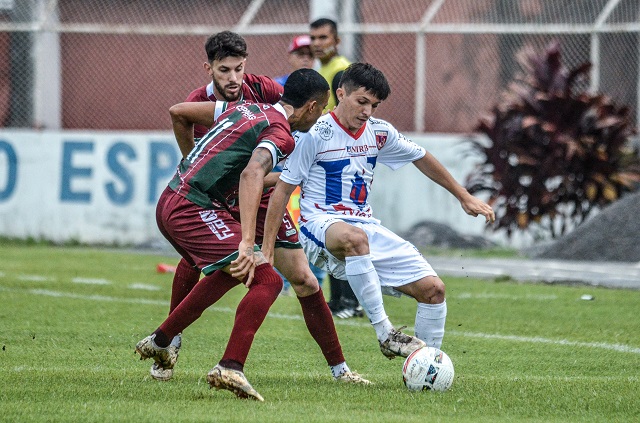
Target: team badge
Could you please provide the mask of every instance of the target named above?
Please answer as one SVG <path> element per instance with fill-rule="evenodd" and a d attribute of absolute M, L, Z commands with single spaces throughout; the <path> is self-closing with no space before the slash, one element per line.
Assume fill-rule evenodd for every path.
<path fill-rule="evenodd" d="M 377 147 L 379 150 L 386 144 L 388 136 L 388 131 L 376 130 L 375 132 L 374 130 L 376 141 Z"/>
<path fill-rule="evenodd" d="M 327 141 L 331 139 L 333 134 L 333 131 L 331 126 L 328 122 L 324 121 L 320 122 L 318 122 L 316 126 L 316 130 L 322 140 Z"/>

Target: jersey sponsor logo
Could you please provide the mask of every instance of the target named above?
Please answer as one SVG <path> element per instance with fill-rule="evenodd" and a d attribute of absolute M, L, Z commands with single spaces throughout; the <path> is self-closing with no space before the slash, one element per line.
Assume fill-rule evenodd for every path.
<path fill-rule="evenodd" d="M 234 235 L 230 228 L 226 224 L 222 219 L 218 217 L 217 213 L 213 210 L 204 210 L 199 212 L 200 216 L 202 220 L 209 228 L 212 232 L 219 240 L 223 240 L 231 237 Z"/>
<path fill-rule="evenodd" d="M 318 122 L 315 128 L 319 135 L 322 140 L 327 141 L 331 139 L 333 135 L 333 129 L 330 123 L 325 121 L 320 121 L 322 122 Z"/>
<path fill-rule="evenodd" d="M 349 155 L 359 155 L 365 153 L 367 153 L 369 149 L 369 145 L 356 145 L 354 146 L 346 146 L 346 150 Z"/>
<path fill-rule="evenodd" d="M 373 125 L 380 125 L 389 126 L 387 121 L 379 120 L 373 118 L 369 118 L 369 122 Z"/>
<path fill-rule="evenodd" d="M 375 136 L 377 148 L 380 150 L 386 144 L 388 136 L 388 131 L 378 130 L 374 131 Z"/>
<path fill-rule="evenodd" d="M 257 118 L 247 107 L 240 105 L 241 106 L 237 106 L 236 109 L 241 112 L 244 117 L 249 120 L 253 120 Z"/>

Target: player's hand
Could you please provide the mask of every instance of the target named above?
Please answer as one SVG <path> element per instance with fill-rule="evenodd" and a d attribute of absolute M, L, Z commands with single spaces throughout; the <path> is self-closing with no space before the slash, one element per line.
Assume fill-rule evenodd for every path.
<path fill-rule="evenodd" d="M 232 276 L 244 282 L 246 287 L 250 286 L 254 276 L 255 268 L 254 247 L 253 243 L 247 243 L 243 241 L 239 244 L 238 253 L 238 259 L 231 261 L 230 271 Z"/>
<path fill-rule="evenodd" d="M 461 205 L 464 211 L 468 214 L 475 217 L 479 215 L 483 215 L 486 219 L 486 223 L 493 223 L 495 220 L 495 214 L 492 208 L 488 204 L 474 196 L 469 193 L 465 198 L 461 200 Z"/>

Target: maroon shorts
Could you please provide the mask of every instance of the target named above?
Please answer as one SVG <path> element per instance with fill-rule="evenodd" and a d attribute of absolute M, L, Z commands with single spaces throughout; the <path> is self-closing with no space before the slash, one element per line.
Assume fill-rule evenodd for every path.
<path fill-rule="evenodd" d="M 205 209 L 193 203 L 167 187 L 160 197 L 156 210 L 156 220 L 160 231 L 182 257 L 193 266 L 198 268 L 207 275 L 227 265 L 238 256 L 238 246 L 242 239 L 241 224 L 226 210 L 217 210 Z"/>
<path fill-rule="evenodd" d="M 298 231 L 294 222 L 288 211 L 285 211 L 282 223 L 277 234 L 275 246 L 277 248 L 290 248 L 294 249 L 298 248 L 302 248 L 298 238 Z M 269 199 L 269 195 L 263 195 L 258 211 L 256 219 L 256 243 L 261 246 L 264 233 L 264 226 Z M 230 207 L 231 215 L 238 221 L 240 221 L 240 214 L 239 207 L 236 205 Z"/>
<path fill-rule="evenodd" d="M 227 209 L 205 209 L 193 203 L 167 187 L 161 195 L 156 208 L 156 220 L 160 231 L 182 257 L 191 265 L 198 268 L 206 275 L 226 266 L 238 256 L 238 246 L 242 239 L 241 227 L 238 207 Z M 301 248 L 298 238 L 298 232 L 290 216 L 287 212 L 284 217 L 277 236 L 276 247 L 293 248 Z M 261 244 L 264 231 L 264 223 L 268 201 L 268 197 L 261 202 L 257 216 L 256 243 Z"/>

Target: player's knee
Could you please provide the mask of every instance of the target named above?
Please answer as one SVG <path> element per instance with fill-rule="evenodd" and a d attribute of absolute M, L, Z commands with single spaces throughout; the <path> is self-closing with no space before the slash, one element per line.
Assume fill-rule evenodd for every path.
<path fill-rule="evenodd" d="M 315 293 L 320 289 L 317 278 L 315 276 L 307 266 L 306 271 L 298 273 L 294 279 L 287 278 L 295 292 L 298 297 L 305 297 L 311 295 Z"/>
<path fill-rule="evenodd" d="M 355 256 L 369 254 L 369 246 L 367 234 L 362 229 L 351 226 L 350 230 L 342 232 L 339 237 L 340 244 L 345 256 Z"/>
<path fill-rule="evenodd" d="M 285 276 L 292 286 L 302 286 L 311 288 L 318 287 L 318 283 L 317 279 L 310 269 L 306 265 L 306 269 L 299 269 L 290 276 L 286 275 Z"/>
<path fill-rule="evenodd" d="M 441 303 L 445 301 L 445 285 L 443 281 L 439 278 L 435 278 L 433 289 L 433 295 L 431 295 L 431 304 L 437 304 Z"/>
<path fill-rule="evenodd" d="M 428 304 L 438 304 L 444 302 L 445 298 L 445 286 L 443 281 L 437 277 L 427 277 L 409 286 L 409 292 L 401 291 L 407 293 L 415 298 L 418 302 Z"/>

